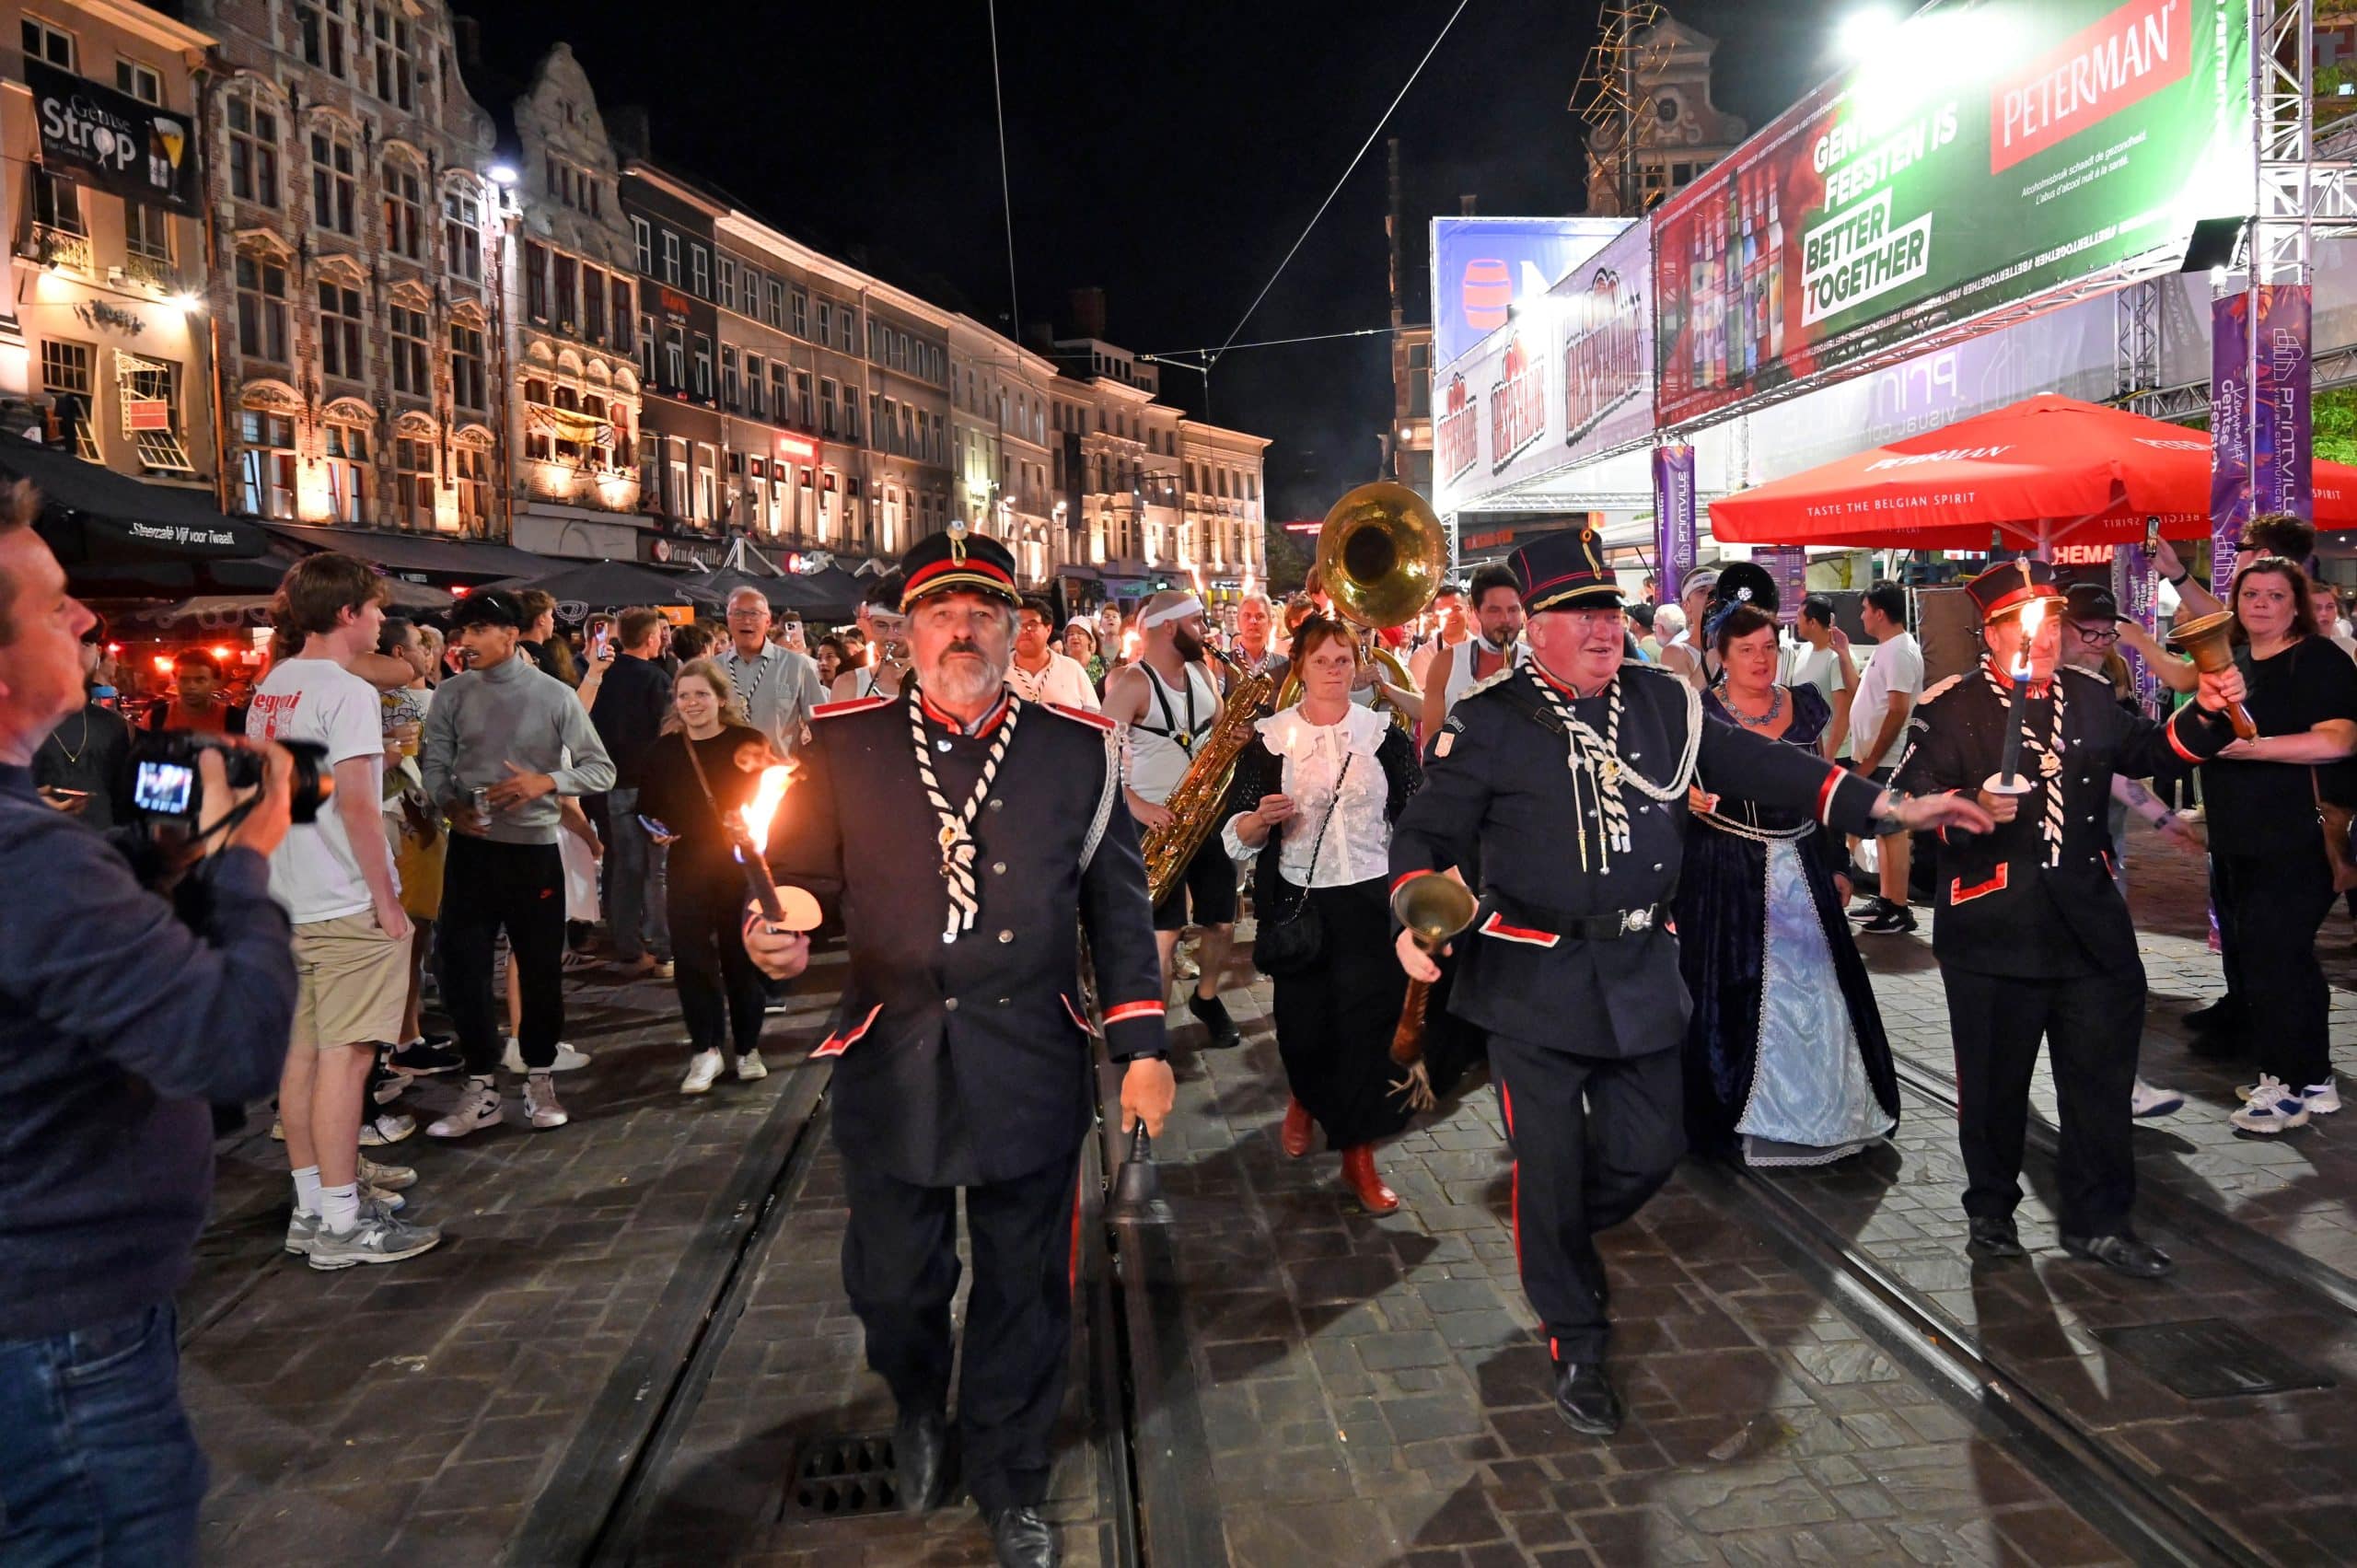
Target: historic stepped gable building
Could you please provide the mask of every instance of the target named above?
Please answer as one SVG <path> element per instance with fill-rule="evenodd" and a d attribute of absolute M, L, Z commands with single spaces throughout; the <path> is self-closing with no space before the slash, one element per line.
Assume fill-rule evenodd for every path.
<path fill-rule="evenodd" d="M 440 0 L 188 0 L 188 19 L 215 36 L 221 72 L 204 99 L 205 170 L 214 223 L 208 274 L 217 329 L 230 508 L 270 521 L 351 525 L 479 539 L 505 531 L 496 479 L 505 463 L 494 364 L 500 339 L 498 191 L 487 180 L 493 125 L 459 82 L 452 15 Z"/>

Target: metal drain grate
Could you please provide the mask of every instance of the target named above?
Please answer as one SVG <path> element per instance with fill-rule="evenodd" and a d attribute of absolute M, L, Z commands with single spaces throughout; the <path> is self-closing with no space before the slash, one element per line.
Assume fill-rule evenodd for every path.
<path fill-rule="evenodd" d="M 2186 1400 L 2236 1398 L 2336 1386 L 2331 1375 L 2293 1359 L 2227 1319 L 2209 1318 L 2176 1323 L 2134 1326 L 2096 1330 L 2096 1340 L 2127 1358 Z"/>
<path fill-rule="evenodd" d="M 892 1434 L 883 1433 L 819 1435 L 804 1440 L 795 1450 L 780 1522 L 807 1523 L 888 1512 L 898 1508 L 900 1495 Z"/>

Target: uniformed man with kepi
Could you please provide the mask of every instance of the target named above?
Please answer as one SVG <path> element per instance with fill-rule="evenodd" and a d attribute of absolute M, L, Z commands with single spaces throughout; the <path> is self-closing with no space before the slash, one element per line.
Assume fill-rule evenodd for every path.
<path fill-rule="evenodd" d="M 1939 846 L 1933 947 L 1941 966 L 1956 1053 L 1969 1251 L 1994 1259 L 2023 1256 L 2014 1221 L 2032 1074 L 2042 1037 L 2050 1051 L 2060 1110 L 2060 1232 L 2064 1249 L 2134 1277 L 2156 1277 L 2172 1268 L 2165 1253 L 2135 1237 L 2128 1223 L 2134 1192 L 2131 1098 L 2145 1009 L 2145 980 L 2131 914 L 2110 871 L 2109 802 L 2114 773 L 2135 777 L 2211 756 L 2234 738 L 2224 712 L 2242 698 L 2242 676 L 2233 668 L 2201 676 L 2197 701 L 2163 725 L 2127 713 L 2102 675 L 2059 664 L 2063 597 L 2047 563 L 2014 560 L 1993 566 L 1965 585 L 1981 616 L 1987 656 L 1980 668 L 1927 690 L 1913 714 L 1899 786 L 1977 797 L 1997 823 L 1985 834 L 1946 830 Z M 2019 733 L 2016 772 L 2002 774 L 2009 733 Z M 2014 674 L 2026 647 L 2027 693 L 2018 707 Z"/>
<path fill-rule="evenodd" d="M 1469 689 L 1432 741 L 1423 790 L 1411 801 L 1394 830 L 1391 868 L 1396 883 L 1454 865 L 1460 845 L 1478 844 L 1480 909 L 1465 936 L 1449 1009 L 1489 1033 L 1491 1063 L 1516 1162 L 1515 1220 L 1523 1285 L 1548 1331 L 1559 1410 L 1577 1431 L 1600 1436 L 1617 1430 L 1621 1409 L 1604 1368 L 1607 1282 L 1592 1235 L 1627 1218 L 1661 1185 L 1684 1150 L 1680 1051 L 1690 1008 L 1665 915 L 1679 873 L 1691 782 L 1774 807 L 1810 811 L 1840 831 L 1860 834 L 1989 818 L 1968 799 L 1904 800 L 1811 754 L 1703 716 L 1698 688 L 1645 665 L 1625 663 L 1620 595 L 1589 529 L 1543 536 L 1511 556 L 1534 660 Z M 1411 977 L 1434 979 L 1435 968 L 1403 931 L 1399 958 Z"/>
<path fill-rule="evenodd" d="M 868 1360 L 899 1400 L 898 1461 L 906 1508 L 920 1512 L 945 1500 L 954 1462 L 946 1419 L 953 1352 L 949 1309 L 959 1276 L 955 1222 L 962 1188 L 974 1268 L 957 1409 L 964 1471 L 1004 1564 L 1054 1563 L 1055 1538 L 1040 1516 L 1069 1353 L 1078 1154 L 1093 1111 L 1092 1028 L 1083 1011 L 1075 910 L 1093 958 L 1109 1055 L 1124 1063 L 1123 1118 L 1157 1132 L 1173 1101 L 1173 1074 L 1162 1056 L 1164 1000 L 1139 840 L 1122 799 L 1112 726 L 1096 714 L 1025 702 L 1004 688 L 1018 602 L 1010 554 L 996 541 L 956 528 L 923 540 L 904 556 L 904 598 L 915 681 L 911 691 L 821 706 L 772 838 L 775 876 L 840 904 L 850 956 L 840 1007 L 815 1055 L 837 1058 L 830 1093 L 851 1214 L 843 1250 L 844 1287 L 865 1331 Z M 764 970 L 789 978 L 807 962 L 807 941 L 755 928 L 749 946 Z"/>

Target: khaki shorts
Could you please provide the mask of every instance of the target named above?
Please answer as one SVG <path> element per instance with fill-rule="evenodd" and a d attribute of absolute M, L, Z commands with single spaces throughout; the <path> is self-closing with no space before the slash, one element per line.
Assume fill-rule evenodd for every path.
<path fill-rule="evenodd" d="M 290 1045 L 329 1051 L 363 1043 L 397 1040 L 407 1000 L 411 943 L 386 936 L 371 911 L 330 920 L 295 925 L 292 947 L 298 978 L 298 993 Z"/>

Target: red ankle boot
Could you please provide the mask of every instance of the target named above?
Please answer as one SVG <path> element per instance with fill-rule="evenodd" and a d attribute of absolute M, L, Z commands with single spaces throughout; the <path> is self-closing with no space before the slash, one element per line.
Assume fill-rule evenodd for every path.
<path fill-rule="evenodd" d="M 1343 1175 L 1364 1209 L 1372 1214 L 1384 1214 L 1397 1210 L 1400 1203 L 1399 1198 L 1383 1180 L 1374 1167 L 1371 1145 L 1363 1144 L 1342 1152 Z"/>
<path fill-rule="evenodd" d="M 1282 1147 L 1289 1157 L 1299 1158 L 1307 1153 L 1312 1145 L 1314 1123 L 1308 1111 L 1297 1099 L 1289 1098 L 1281 1134 Z"/>

